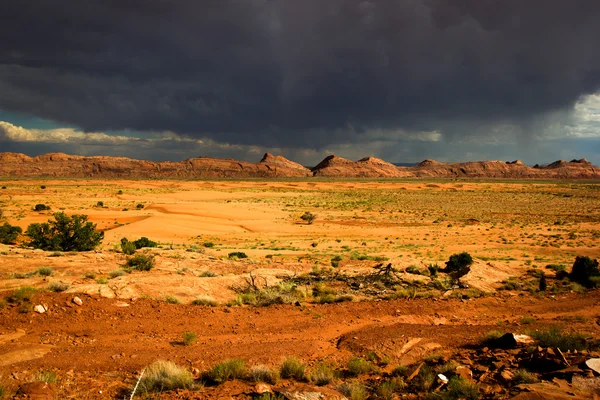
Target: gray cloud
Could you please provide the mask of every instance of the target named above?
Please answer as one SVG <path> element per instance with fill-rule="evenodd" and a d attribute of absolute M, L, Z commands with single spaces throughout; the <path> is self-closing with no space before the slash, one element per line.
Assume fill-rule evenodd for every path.
<path fill-rule="evenodd" d="M 0 109 L 29 114 L 94 131 L 131 129 L 154 132 L 172 131 L 184 136 L 250 146 L 323 150 L 358 143 L 415 142 L 422 132 L 439 132 L 447 142 L 458 143 L 470 135 L 485 141 L 532 141 L 549 114 L 565 116 L 582 95 L 593 94 L 600 88 L 600 54 L 596 48 L 600 30 L 600 4 L 595 0 L 562 1 L 558 0 L 379 0 L 306 0 L 300 1 L 266 0 L 173 1 L 155 0 L 90 0 L 82 3 L 69 0 L 7 0 L 0 7 Z"/>

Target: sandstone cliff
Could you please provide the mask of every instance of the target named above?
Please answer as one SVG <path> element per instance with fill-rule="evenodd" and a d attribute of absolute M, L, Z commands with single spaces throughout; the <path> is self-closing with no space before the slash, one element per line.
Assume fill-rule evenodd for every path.
<path fill-rule="evenodd" d="M 375 157 L 367 157 L 354 162 L 331 154 L 310 170 L 281 156 L 266 154 L 259 163 L 253 163 L 235 160 L 206 157 L 191 158 L 180 162 L 155 162 L 118 157 L 108 157 L 100 156 L 88 157 L 54 153 L 33 157 L 16 153 L 0 153 L 0 176 L 9 177 L 61 177 L 134 178 L 151 179 L 167 178 L 190 179 L 215 178 L 270 178 L 293 177 L 372 178 L 415 178 L 419 177 L 440 178 L 494 178 L 517 179 L 600 179 L 600 169 L 584 159 L 567 161 L 561 160 L 545 165 L 526 166 L 520 160 L 512 161 L 486 161 L 451 163 L 444 163 L 429 159 L 411 167 L 399 167 Z"/>

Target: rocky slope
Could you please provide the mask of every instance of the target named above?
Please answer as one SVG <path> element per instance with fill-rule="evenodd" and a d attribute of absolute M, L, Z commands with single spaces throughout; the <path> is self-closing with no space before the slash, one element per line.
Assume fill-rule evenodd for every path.
<path fill-rule="evenodd" d="M 11 177 L 82 177 L 115 178 L 268 178 L 290 177 L 375 178 L 414 178 L 418 177 L 443 178 L 461 178 L 572 179 L 600 179 L 600 169 L 584 159 L 568 161 L 560 160 L 547 165 L 526 166 L 519 160 L 509 162 L 497 161 L 486 161 L 451 163 L 444 163 L 429 159 L 411 167 L 399 167 L 378 158 L 367 157 L 354 162 L 331 154 L 311 170 L 281 156 L 276 156 L 266 153 L 259 163 L 251 163 L 237 160 L 206 157 L 191 158 L 180 162 L 155 162 L 131 159 L 122 157 L 105 157 L 101 156 L 87 157 L 55 153 L 32 157 L 17 153 L 0 153 L 0 176 Z"/>
<path fill-rule="evenodd" d="M 23 177 L 43 176 L 56 177 L 87 177 L 110 178 L 247 178 L 262 177 L 266 178 L 285 177 L 304 177 L 313 175 L 309 170 L 280 156 L 265 155 L 260 163 L 252 163 L 228 159 L 223 159 L 207 157 L 191 158 L 180 162 L 154 162 L 118 157 L 89 157 L 75 156 L 58 153 L 48 154 L 31 158 L 23 154 L 7 153 L 0 153 L 0 176 Z"/>

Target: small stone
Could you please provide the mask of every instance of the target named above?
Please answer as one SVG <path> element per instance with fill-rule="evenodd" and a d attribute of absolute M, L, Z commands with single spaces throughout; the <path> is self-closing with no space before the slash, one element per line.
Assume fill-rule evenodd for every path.
<path fill-rule="evenodd" d="M 258 394 L 271 393 L 272 393 L 271 387 L 267 384 L 263 383 L 257 383 L 254 388 L 254 392 Z"/>
<path fill-rule="evenodd" d="M 114 304 L 117 307 L 129 307 L 129 304 L 125 302 L 119 301 Z"/>
<path fill-rule="evenodd" d="M 440 383 L 446 384 L 450 381 L 448 379 L 445 375 L 441 374 L 438 374 L 438 379 L 442 382 Z"/>
<path fill-rule="evenodd" d="M 83 302 L 79 297 L 75 296 L 72 300 L 73 303 L 79 306 L 80 306 L 84 303 Z"/>
<path fill-rule="evenodd" d="M 508 370 L 505 370 L 501 372 L 500 377 L 506 382 L 508 382 L 512 380 L 513 378 L 513 374 L 512 372 Z"/>
<path fill-rule="evenodd" d="M 458 366 L 455 371 L 456 374 L 467 380 L 471 380 L 473 376 L 471 369 L 465 366 Z"/>
<path fill-rule="evenodd" d="M 34 311 L 38 313 L 42 314 L 46 312 L 46 308 L 42 305 L 37 305 L 34 307 Z"/>
<path fill-rule="evenodd" d="M 600 374 L 600 358 L 593 358 L 591 359 L 590 359 L 585 362 L 586 366 L 595 372 Z"/>

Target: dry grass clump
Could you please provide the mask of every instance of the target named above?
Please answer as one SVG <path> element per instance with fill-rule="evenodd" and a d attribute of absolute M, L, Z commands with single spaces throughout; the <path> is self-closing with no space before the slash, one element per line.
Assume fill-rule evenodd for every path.
<path fill-rule="evenodd" d="M 284 360 L 280 367 L 280 376 L 285 379 L 294 379 L 298 381 L 306 381 L 306 367 L 301 361 L 294 357 L 291 357 Z"/>
<path fill-rule="evenodd" d="M 264 382 L 270 384 L 276 384 L 279 379 L 279 371 L 272 369 L 265 365 L 256 365 L 250 368 L 248 375 L 249 379 L 254 382 Z"/>
<path fill-rule="evenodd" d="M 347 367 L 349 375 L 353 376 L 357 376 L 363 374 L 373 371 L 374 367 L 372 363 L 362 358 L 358 357 L 354 357 L 348 361 Z"/>
<path fill-rule="evenodd" d="M 201 296 L 191 302 L 192 305 L 201 306 L 207 306 L 214 307 L 218 305 L 215 299 L 211 297 L 207 296 Z"/>
<path fill-rule="evenodd" d="M 160 392 L 177 389 L 191 389 L 194 385 L 194 380 L 190 372 L 170 361 L 159 360 L 153 363 L 146 368 L 139 384 L 138 390 L 142 393 Z"/>
<path fill-rule="evenodd" d="M 230 380 L 239 379 L 244 379 L 247 374 L 247 370 L 244 361 L 240 359 L 229 359 L 231 360 L 226 360 L 212 367 L 208 374 L 208 378 L 217 383 L 222 383 Z"/>
<path fill-rule="evenodd" d="M 327 363 L 322 362 L 317 364 L 310 374 L 310 380 L 318 386 L 323 386 L 329 384 L 335 377 L 335 372 L 333 368 Z"/>
<path fill-rule="evenodd" d="M 337 390 L 345 396 L 350 400 L 366 400 L 369 394 L 365 386 L 359 383 L 343 383 L 337 387 Z"/>

